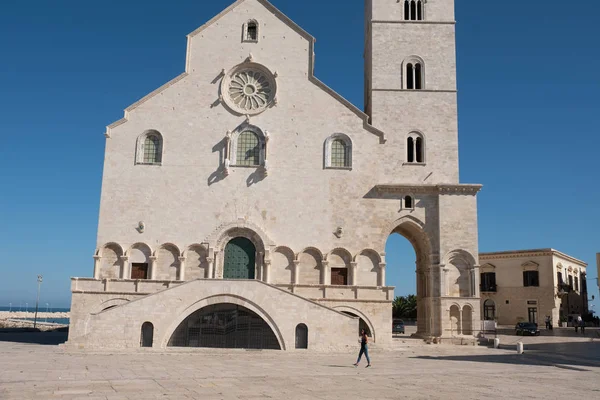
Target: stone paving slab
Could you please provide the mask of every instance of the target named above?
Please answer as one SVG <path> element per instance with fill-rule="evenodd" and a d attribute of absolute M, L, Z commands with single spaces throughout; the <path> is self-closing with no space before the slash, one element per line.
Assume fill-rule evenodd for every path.
<path fill-rule="evenodd" d="M 376 350 L 372 352 L 373 368 L 352 367 L 356 354 L 287 353 L 272 351 L 232 351 L 99 353 L 67 352 L 59 347 L 8 342 L 0 342 L 0 399 L 100 399 L 104 400 L 189 399 L 309 399 L 313 400 L 364 399 L 510 399 L 514 398 L 549 399 L 580 397 L 587 398 L 600 398 L 600 341 L 588 339 L 554 338 L 523 338 L 527 353 L 518 356 L 512 348 L 514 337 L 500 337 L 509 347 L 500 350 L 469 346 L 423 346 L 420 342 L 398 341 L 391 351 Z"/>

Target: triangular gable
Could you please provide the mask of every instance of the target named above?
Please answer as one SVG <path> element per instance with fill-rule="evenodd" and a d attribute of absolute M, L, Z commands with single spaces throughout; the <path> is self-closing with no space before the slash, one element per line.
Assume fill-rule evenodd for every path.
<path fill-rule="evenodd" d="M 528 261 L 522 264 L 522 266 L 523 268 L 528 269 L 533 269 L 537 270 L 539 268 L 539 264 L 535 262 L 531 261 Z"/>
<path fill-rule="evenodd" d="M 349 101 L 314 76 L 314 46 L 316 39 L 274 6 L 268 0 L 255 0 L 262 5 L 288 26 L 309 41 L 310 46 L 309 55 L 309 80 L 334 98 L 363 120 L 363 128 L 380 137 L 380 143 L 386 143 L 385 135 L 382 131 L 370 125 L 368 116 Z M 128 113 L 174 84 L 188 75 L 191 38 L 203 31 L 218 21 L 238 6 L 248 0 L 237 0 L 232 4 L 203 25 L 187 35 L 188 39 L 186 54 L 186 61 L 185 72 L 144 97 L 125 109 L 124 118 L 108 126 L 105 134 L 106 138 L 111 136 L 110 130 L 126 122 L 128 118 Z"/>

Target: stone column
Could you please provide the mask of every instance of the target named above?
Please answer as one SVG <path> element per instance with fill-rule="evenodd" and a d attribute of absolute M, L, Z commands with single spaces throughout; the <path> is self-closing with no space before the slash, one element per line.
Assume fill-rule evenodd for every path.
<path fill-rule="evenodd" d="M 474 278 L 474 291 L 472 294 L 473 297 L 480 297 L 480 278 L 481 280 L 480 273 L 480 267 L 479 265 L 475 265 L 473 270 Z"/>
<path fill-rule="evenodd" d="M 186 258 L 182 256 L 178 258 L 180 264 L 179 265 L 179 281 L 185 281 L 185 264 Z"/>
<path fill-rule="evenodd" d="M 255 280 L 263 281 L 264 283 L 264 255 L 261 251 L 256 253 L 255 262 Z"/>
<path fill-rule="evenodd" d="M 449 297 L 449 269 L 445 268 L 442 269 L 443 273 L 443 296 L 447 297 L 448 295 Z"/>
<path fill-rule="evenodd" d="M 424 286 L 424 292 L 423 296 L 427 298 L 430 297 L 430 291 L 432 286 L 431 277 L 431 267 L 428 267 L 424 272 L 425 283 Z"/>
<path fill-rule="evenodd" d="M 358 286 L 357 267 L 357 262 L 352 262 L 350 263 L 351 269 L 351 275 L 350 286 Z"/>
<path fill-rule="evenodd" d="M 157 267 L 156 265 L 157 257 L 155 256 L 151 256 L 149 257 L 150 275 L 150 280 L 156 280 L 156 271 Z"/>
<path fill-rule="evenodd" d="M 101 256 L 97 255 L 95 255 L 93 256 L 94 260 L 94 279 L 98 280 L 99 278 L 100 280 L 100 266 Z"/>
<path fill-rule="evenodd" d="M 215 258 L 207 257 L 208 270 L 207 273 L 207 279 L 214 279 L 214 265 L 216 257 Z"/>
<path fill-rule="evenodd" d="M 298 260 L 293 260 L 294 267 L 293 280 L 293 284 L 297 284 L 296 285 L 300 284 L 300 261 Z"/>
<path fill-rule="evenodd" d="M 417 163 L 419 158 L 418 156 L 417 149 L 418 151 L 417 142 L 417 137 L 413 137 L 413 152 L 414 158 L 413 160 L 416 164 Z M 414 207 L 414 204 L 413 205 Z"/>
<path fill-rule="evenodd" d="M 131 275 L 130 269 L 129 266 L 129 257 L 127 256 L 120 256 L 121 264 L 121 279 L 130 279 Z"/>
<path fill-rule="evenodd" d="M 386 284 L 386 263 L 380 263 L 379 266 L 379 277 L 378 286 L 384 287 Z"/>
<path fill-rule="evenodd" d="M 323 285 L 331 285 L 330 270 L 328 261 L 322 261 L 322 271 L 321 282 L 319 282 Z"/>
<path fill-rule="evenodd" d="M 271 260 L 264 260 L 263 269 L 263 282 L 270 284 L 271 282 Z"/>
<path fill-rule="evenodd" d="M 469 266 L 468 269 L 469 290 L 468 297 L 473 297 L 474 289 L 474 271 L 473 267 Z"/>

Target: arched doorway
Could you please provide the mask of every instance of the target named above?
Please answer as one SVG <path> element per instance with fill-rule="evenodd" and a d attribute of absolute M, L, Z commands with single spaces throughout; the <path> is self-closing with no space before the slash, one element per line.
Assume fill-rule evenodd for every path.
<path fill-rule="evenodd" d="M 224 255 L 224 260 L 223 279 L 237 279 L 250 280 L 255 279 L 256 267 L 256 248 L 250 240 L 244 237 L 238 237 L 233 239 L 226 245 Z"/>
<path fill-rule="evenodd" d="M 304 324 L 298 324 L 296 328 L 295 344 L 295 348 L 298 349 L 307 349 L 308 347 L 308 329 L 306 325 Z"/>
<path fill-rule="evenodd" d="M 359 337 L 361 332 L 364 329 L 368 337 L 372 337 L 372 333 L 369 326 L 366 321 L 365 321 L 357 315 L 353 313 L 346 311 L 340 311 L 344 314 L 354 317 L 359 318 L 359 328 L 357 334 Z"/>
<path fill-rule="evenodd" d="M 472 309 L 469 305 L 465 305 L 463 308 L 462 313 L 462 334 L 465 335 L 472 335 L 473 333 L 473 327 L 472 329 L 473 324 L 472 317 L 473 313 Z"/>
<path fill-rule="evenodd" d="M 174 332 L 168 343 L 169 347 L 230 348 L 249 349 L 266 349 L 281 350 L 280 345 L 274 333 L 268 324 L 258 315 L 249 309 L 235 304 L 223 303 L 205 307 L 193 313 L 182 322 Z"/>
<path fill-rule="evenodd" d="M 431 251 L 430 242 L 421 226 L 410 220 L 405 220 L 392 229 L 387 239 L 385 250 L 386 258 L 386 286 L 395 286 L 395 297 L 402 297 L 395 302 L 392 318 L 404 320 L 406 333 L 418 337 L 425 337 L 440 334 L 432 331 L 432 320 L 433 316 L 431 298 L 433 294 L 431 284 L 427 282 L 431 279 L 430 272 L 431 263 L 430 259 Z"/>
<path fill-rule="evenodd" d="M 154 328 L 152 323 L 148 322 L 146 322 L 142 325 L 141 329 L 141 333 L 140 346 L 143 347 L 153 347 L 153 332 Z"/>
<path fill-rule="evenodd" d="M 462 334 L 461 327 L 461 315 L 460 308 L 456 305 L 452 305 L 450 308 L 449 313 L 449 317 L 451 326 L 450 327 L 451 335 L 453 336 Z"/>
<path fill-rule="evenodd" d="M 495 302 L 490 299 L 486 299 L 484 303 L 484 313 L 483 311 L 484 316 L 484 320 L 495 320 L 496 316 L 495 309 Z"/>

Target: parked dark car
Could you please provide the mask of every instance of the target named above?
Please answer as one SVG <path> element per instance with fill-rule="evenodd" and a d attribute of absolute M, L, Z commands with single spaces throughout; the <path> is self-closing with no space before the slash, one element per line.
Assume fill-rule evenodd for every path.
<path fill-rule="evenodd" d="M 538 325 L 535 323 L 525 322 L 521 322 L 516 325 L 515 329 L 516 331 L 516 335 L 540 335 L 540 330 L 538 329 Z"/>
<path fill-rule="evenodd" d="M 403 320 L 393 320 L 392 334 L 393 333 L 397 333 L 404 334 L 405 332 L 405 328 Z"/>

